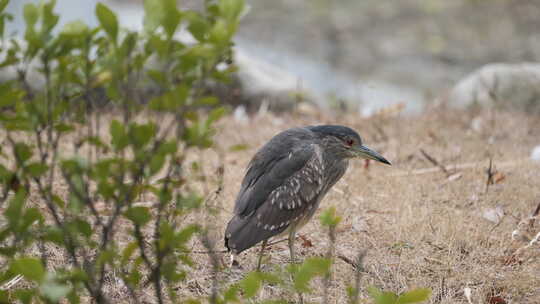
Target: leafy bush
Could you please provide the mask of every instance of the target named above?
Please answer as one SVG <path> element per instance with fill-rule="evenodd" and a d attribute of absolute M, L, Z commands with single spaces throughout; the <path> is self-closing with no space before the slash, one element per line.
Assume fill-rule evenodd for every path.
<path fill-rule="evenodd" d="M 23 41 L 4 37 L 3 23 L 11 18 L 3 11 L 9 1 L 3 0 L 0 4 L 0 31 L 4 56 L 0 66 L 16 70 L 18 77 L 0 85 L 0 122 L 3 128 L 0 173 L 2 188 L 0 203 L 5 210 L 0 236 L 0 253 L 5 266 L 0 277 L 2 283 L 20 274 L 31 284 L 18 288 L 0 291 L 1 302 L 20 301 L 26 303 L 37 301 L 56 302 L 64 298 L 74 303 L 87 296 L 99 303 L 111 302 L 105 288 L 112 273 L 121 278 L 133 301 L 147 285 L 152 286 L 158 303 L 176 299 L 173 283 L 184 279 L 192 262 L 187 253 L 186 243 L 197 233 L 203 233 L 203 226 L 185 221 L 184 216 L 201 206 L 204 197 L 189 185 L 185 157 L 189 149 L 206 149 L 212 147 L 213 123 L 226 112 L 214 98 L 204 93 L 204 82 L 226 80 L 233 68 L 226 63 L 230 61 L 232 39 L 244 8 L 242 0 L 207 1 L 204 12 L 179 10 L 174 0 L 145 0 L 144 34 L 121 29 L 115 14 L 105 5 L 98 3 L 94 11 L 101 26 L 92 28 L 78 21 L 67 24 L 57 35 L 53 32 L 59 18 L 54 12 L 54 1 L 24 6 L 24 17 L 27 26 Z M 49 267 L 51 245 L 67 257 L 65 263 Z M 185 27 L 197 41 L 189 44 L 178 40 L 178 32 Z M 158 92 L 145 101 L 139 98 L 139 87 L 151 87 Z M 158 203 L 148 205 L 137 203 L 137 198 L 144 193 L 152 194 Z M 32 72 L 45 80 L 41 89 L 27 83 Z M 116 115 L 107 115 L 95 107 L 105 99 Z M 129 238 L 120 240 L 117 235 L 128 232 Z"/>

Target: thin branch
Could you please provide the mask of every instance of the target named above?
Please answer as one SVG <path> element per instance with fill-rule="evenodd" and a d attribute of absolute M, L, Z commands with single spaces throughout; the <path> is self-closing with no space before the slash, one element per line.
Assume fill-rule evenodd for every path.
<path fill-rule="evenodd" d="M 397 177 L 413 175 L 419 175 L 435 173 L 441 170 L 440 167 L 432 167 L 430 168 L 424 168 L 407 171 L 403 171 L 390 174 L 386 176 Z M 480 162 L 471 162 L 455 165 L 449 165 L 444 167 L 447 171 L 451 170 L 464 169 L 473 169 L 481 167 L 486 163 Z M 498 162 L 497 165 L 499 168 L 506 167 L 512 167 L 520 165 L 529 162 L 529 159 L 522 159 L 520 160 L 515 160 L 503 162 Z"/>
<path fill-rule="evenodd" d="M 486 169 L 487 179 L 486 181 L 485 192 L 487 195 L 489 188 L 489 186 L 493 184 L 494 183 L 493 178 L 495 174 L 495 170 L 494 172 L 493 167 L 492 157 L 490 157 L 489 160 L 489 165 L 488 169 Z"/>
<path fill-rule="evenodd" d="M 420 151 L 426 159 L 439 168 L 447 177 L 451 175 L 451 173 L 447 170 L 445 166 L 444 166 L 438 161 L 433 157 L 426 152 L 425 150 L 421 149 L 420 150 Z"/>

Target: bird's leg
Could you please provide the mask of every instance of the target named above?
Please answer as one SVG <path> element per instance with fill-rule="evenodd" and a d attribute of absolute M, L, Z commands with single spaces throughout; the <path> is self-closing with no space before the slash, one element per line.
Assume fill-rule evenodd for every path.
<path fill-rule="evenodd" d="M 257 270 L 259 273 L 260 269 L 262 260 L 264 253 L 264 251 L 266 247 L 268 240 L 264 240 L 261 245 L 261 247 L 258 260 L 257 266 Z"/>
<path fill-rule="evenodd" d="M 230 268 L 231 266 L 231 268 L 235 267 L 239 267 L 240 266 L 239 263 L 236 258 L 237 256 L 237 255 L 231 252 L 231 258 L 230 256 L 231 262 Z"/>
<path fill-rule="evenodd" d="M 295 263 L 296 262 L 295 257 L 294 245 L 296 229 L 292 228 L 289 233 L 288 246 L 289 246 L 291 261 L 291 263 Z"/>

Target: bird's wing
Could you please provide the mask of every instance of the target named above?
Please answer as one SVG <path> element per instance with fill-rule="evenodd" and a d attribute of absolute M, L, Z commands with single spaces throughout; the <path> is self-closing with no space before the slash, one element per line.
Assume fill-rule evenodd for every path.
<path fill-rule="evenodd" d="M 246 182 L 237 201 L 236 214 L 228 224 L 225 234 L 225 246 L 235 253 L 239 253 L 261 241 L 284 232 L 291 224 L 298 225 L 301 219 L 308 219 L 315 209 L 323 191 L 321 162 L 315 146 L 311 146 L 292 152 L 289 157 L 278 159 L 270 166 L 265 174 L 258 176 L 256 181 L 252 183 Z"/>
<path fill-rule="evenodd" d="M 237 198 L 234 211 L 236 215 L 243 216 L 247 216 L 252 214 L 266 202 L 271 203 L 272 199 L 280 196 L 285 200 L 285 193 L 287 189 L 292 190 L 296 193 L 300 191 L 307 192 L 311 191 L 309 180 L 304 180 L 299 176 L 295 177 L 307 164 L 317 156 L 315 151 L 316 147 L 311 144 L 300 144 L 305 142 L 304 140 L 311 137 L 311 131 L 304 129 L 291 129 L 276 136 L 262 148 L 259 150 L 250 163 Z M 291 201 L 287 206 L 292 208 L 297 204 Z M 292 192 L 287 195 L 294 195 Z M 305 185 L 301 183 L 305 181 Z M 283 191 L 276 191 L 279 189 Z"/>

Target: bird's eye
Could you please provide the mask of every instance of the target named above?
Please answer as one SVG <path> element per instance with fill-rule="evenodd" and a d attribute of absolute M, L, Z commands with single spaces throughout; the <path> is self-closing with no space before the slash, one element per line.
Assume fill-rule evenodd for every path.
<path fill-rule="evenodd" d="M 346 143 L 348 146 L 352 146 L 354 144 L 354 140 L 350 139 L 348 139 L 347 138 Z"/>

